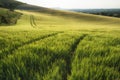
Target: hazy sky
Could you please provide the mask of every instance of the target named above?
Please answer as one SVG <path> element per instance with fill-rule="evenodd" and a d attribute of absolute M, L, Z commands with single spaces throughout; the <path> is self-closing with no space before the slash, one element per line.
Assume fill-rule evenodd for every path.
<path fill-rule="evenodd" d="M 74 8 L 81 8 L 79 9 L 84 8 L 82 9 L 87 8 L 120 8 L 120 0 L 17 0 L 20 1 L 31 4 L 40 6 L 45 7 L 55 8 L 53 7 L 58 8 L 65 8 L 69 9 Z"/>

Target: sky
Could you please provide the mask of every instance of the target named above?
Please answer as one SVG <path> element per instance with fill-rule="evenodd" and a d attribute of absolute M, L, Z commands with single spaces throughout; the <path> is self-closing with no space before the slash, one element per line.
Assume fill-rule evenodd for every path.
<path fill-rule="evenodd" d="M 55 8 L 70 9 L 94 9 L 98 8 L 96 9 L 100 8 L 98 9 L 107 8 L 120 8 L 120 0 L 19 0 L 17 1 L 21 1 L 26 3 L 35 5 L 45 7 L 51 8 Z"/>

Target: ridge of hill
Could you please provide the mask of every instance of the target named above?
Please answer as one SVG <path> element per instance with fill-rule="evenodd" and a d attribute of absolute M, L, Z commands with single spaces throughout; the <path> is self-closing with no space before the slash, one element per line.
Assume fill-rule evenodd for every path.
<path fill-rule="evenodd" d="M 43 7 L 37 6 L 26 4 L 22 4 L 22 5 L 17 8 L 21 10 L 26 10 L 36 12 L 44 13 L 49 14 L 55 16 L 59 16 L 63 17 L 72 18 L 80 19 L 90 21 L 104 21 L 102 20 L 107 21 L 109 21 L 107 22 L 112 21 L 109 19 L 111 19 L 115 21 L 120 21 L 120 19 L 119 19 L 112 17 L 97 15 L 85 13 L 76 12 L 64 10 L 59 10 L 47 8 Z"/>

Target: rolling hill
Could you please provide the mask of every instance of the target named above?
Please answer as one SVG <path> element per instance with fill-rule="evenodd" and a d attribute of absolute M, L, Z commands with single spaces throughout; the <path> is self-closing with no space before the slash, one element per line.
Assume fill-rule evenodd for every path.
<path fill-rule="evenodd" d="M 59 10 L 55 10 L 39 7 L 34 8 L 29 5 L 29 10 L 27 4 L 15 11 L 23 14 L 19 20 L 18 21 L 16 25 L 4 26 L 0 26 L 0 80 L 119 80 L 120 78 L 120 23 L 120 19 L 111 17 L 100 16 L 89 14 L 73 12 Z M 26 6 L 27 6 L 26 11 L 25 8 Z"/>

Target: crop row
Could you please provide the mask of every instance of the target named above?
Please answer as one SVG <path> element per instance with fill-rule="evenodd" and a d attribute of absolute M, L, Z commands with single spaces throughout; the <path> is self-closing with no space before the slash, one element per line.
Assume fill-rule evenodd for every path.
<path fill-rule="evenodd" d="M 69 80 L 119 80 L 120 78 L 120 71 L 119 73 L 120 69 L 120 37 L 117 35 L 112 34 L 114 33 L 110 34 L 112 33 L 106 34 L 105 32 L 103 36 L 103 34 L 93 34 L 86 37 L 78 46 L 77 50 L 76 50 L 74 59 L 72 63 L 72 67 L 71 74 L 68 79 Z"/>
<path fill-rule="evenodd" d="M 1 58 L 0 67 L 0 80 L 119 80 L 120 78 L 120 39 L 119 35 L 114 35 L 114 33 L 105 32 L 95 32 L 87 33 L 89 32 L 71 31 L 67 31 L 63 33 L 56 33 L 54 32 L 50 34 L 56 34 L 52 36 L 51 36 L 41 39 L 33 41 L 29 43 L 23 45 L 14 50 L 12 53 L 2 59 Z"/>
<path fill-rule="evenodd" d="M 33 28 L 35 28 L 37 26 L 35 22 L 35 19 L 33 15 L 31 15 L 30 18 L 30 23 Z"/>
<path fill-rule="evenodd" d="M 8 31 L 6 32 L 0 32 L 0 46 L 1 44 L 0 49 L 0 59 L 4 57 L 6 55 L 13 53 L 14 50 L 24 45 L 31 43 L 35 41 L 37 41 L 44 38 L 51 36 L 55 36 L 54 35 L 61 32 L 44 31 L 18 31 L 10 32 L 12 31 Z"/>
<path fill-rule="evenodd" d="M 53 79 L 60 80 L 65 80 L 67 79 L 67 75 L 69 74 L 68 70 L 71 65 L 70 66 L 72 57 L 71 53 L 74 52 L 73 49 L 73 47 L 77 45 L 76 43 L 85 37 L 85 35 L 79 32 L 66 32 L 68 33 L 64 33 L 58 34 L 54 36 L 49 37 L 24 46 L 19 48 L 19 49 L 14 51 L 14 54 L 10 55 L 7 57 L 3 59 L 2 58 L 0 70 L 1 80 L 5 79 L 6 80 L 8 79 L 13 80 L 21 79 L 22 80 L 55 80 Z"/>

